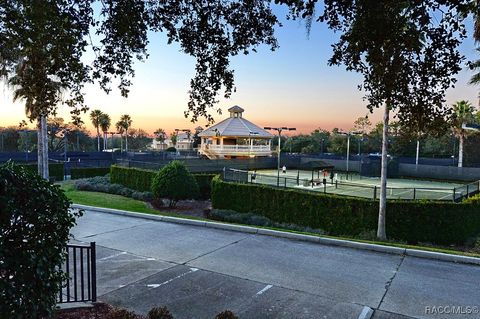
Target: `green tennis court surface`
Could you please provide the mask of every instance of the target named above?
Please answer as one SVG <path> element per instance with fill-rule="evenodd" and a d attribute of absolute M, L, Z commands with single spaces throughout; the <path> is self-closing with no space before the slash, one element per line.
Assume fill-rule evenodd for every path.
<path fill-rule="evenodd" d="M 314 172 L 312 177 L 312 171 L 292 170 L 287 170 L 284 174 L 281 170 L 279 180 L 277 177 L 277 170 L 257 170 L 254 180 L 252 180 L 253 171 L 235 171 L 240 174 L 248 175 L 248 181 L 254 183 L 264 184 L 284 187 L 342 195 L 370 198 L 379 198 L 380 192 L 380 178 L 376 177 L 364 177 L 356 174 L 335 173 L 332 180 L 330 173 L 325 176 L 327 183 L 323 184 L 324 177 L 322 172 Z M 387 190 L 387 199 L 417 199 L 446 200 L 451 201 L 456 200 L 466 195 L 467 190 L 466 185 L 457 183 L 407 179 L 400 179 L 388 179 Z M 478 182 L 470 184 L 469 192 L 478 191 Z"/>

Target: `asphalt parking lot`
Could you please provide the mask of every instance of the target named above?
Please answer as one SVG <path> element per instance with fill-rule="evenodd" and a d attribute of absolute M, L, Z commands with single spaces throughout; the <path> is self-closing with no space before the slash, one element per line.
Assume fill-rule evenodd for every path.
<path fill-rule="evenodd" d="M 480 318 L 478 313 L 452 315 L 426 312 L 427 307 L 444 306 L 480 307 L 480 267 L 329 246 L 280 238 L 146 220 L 91 211 L 87 211 L 72 232 L 78 242 L 97 242 L 97 282 L 99 299 L 144 314 L 154 306 L 167 306 L 176 318 L 213 318 L 218 313 L 226 309 L 232 310 L 240 318 L 371 318 L 382 319 L 429 318 Z"/>

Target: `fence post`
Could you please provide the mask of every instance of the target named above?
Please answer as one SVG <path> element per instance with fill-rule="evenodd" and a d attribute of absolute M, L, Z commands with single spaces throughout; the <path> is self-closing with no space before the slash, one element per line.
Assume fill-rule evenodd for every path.
<path fill-rule="evenodd" d="M 453 201 L 456 202 L 456 189 L 454 186 L 453 191 Z"/>
<path fill-rule="evenodd" d="M 377 188 L 376 184 L 374 187 L 374 194 L 373 199 L 376 200 Z"/>
<path fill-rule="evenodd" d="M 95 242 L 91 242 L 90 244 L 91 262 L 91 275 L 92 285 L 91 283 L 92 289 L 92 302 L 96 302 L 97 300 L 96 278 L 96 247 Z"/>
<path fill-rule="evenodd" d="M 466 188 L 466 198 L 470 197 L 469 196 L 469 186 L 467 183 Z"/>
<path fill-rule="evenodd" d="M 416 188 L 413 188 L 413 198 L 415 201 L 416 197 Z"/>

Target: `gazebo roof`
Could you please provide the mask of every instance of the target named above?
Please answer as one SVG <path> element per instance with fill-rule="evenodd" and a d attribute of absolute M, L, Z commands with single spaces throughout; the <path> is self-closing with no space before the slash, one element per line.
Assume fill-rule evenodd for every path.
<path fill-rule="evenodd" d="M 197 135 L 203 137 L 221 136 L 224 137 L 241 137 L 272 138 L 273 136 L 272 134 L 251 122 L 242 117 L 243 110 L 244 109 L 238 106 L 234 106 L 228 109 L 230 113 L 230 117 L 220 122 L 213 126 L 206 129 Z"/>

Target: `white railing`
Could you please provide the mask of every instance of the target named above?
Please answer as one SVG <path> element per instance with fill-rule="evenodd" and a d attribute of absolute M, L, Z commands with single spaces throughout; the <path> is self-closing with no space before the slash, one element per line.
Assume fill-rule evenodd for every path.
<path fill-rule="evenodd" d="M 201 150 L 207 150 L 211 152 L 218 153 L 253 153 L 251 154 L 260 153 L 266 153 L 271 152 L 270 145 L 252 145 L 254 146 L 246 145 L 203 145 Z"/>

